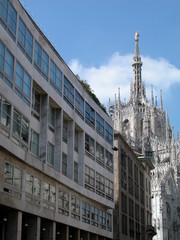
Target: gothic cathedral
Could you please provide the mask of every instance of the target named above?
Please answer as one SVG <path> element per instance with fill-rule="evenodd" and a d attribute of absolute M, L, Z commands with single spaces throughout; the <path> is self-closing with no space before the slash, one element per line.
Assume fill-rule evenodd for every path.
<path fill-rule="evenodd" d="M 180 203 L 179 199 L 180 173 L 180 136 L 175 142 L 174 133 L 174 129 L 170 126 L 168 113 L 163 110 L 162 90 L 160 93 L 160 106 L 157 105 L 157 97 L 154 98 L 153 87 L 151 87 L 151 101 L 148 100 L 146 96 L 146 90 L 145 85 L 142 81 L 142 63 L 138 44 L 139 36 L 137 32 L 135 35 L 135 50 L 132 67 L 133 67 L 134 77 L 133 81 L 130 87 L 130 97 L 129 102 L 125 103 L 120 100 L 120 88 L 118 91 L 118 96 L 112 104 L 109 99 L 109 114 L 114 122 L 114 129 L 120 132 L 134 151 L 149 157 L 156 168 L 152 172 L 152 182 L 151 186 L 152 192 L 152 196 L 151 200 L 153 216 L 152 217 L 152 225 L 156 228 L 157 235 L 152 239 L 157 240 L 176 240 L 180 239 Z"/>

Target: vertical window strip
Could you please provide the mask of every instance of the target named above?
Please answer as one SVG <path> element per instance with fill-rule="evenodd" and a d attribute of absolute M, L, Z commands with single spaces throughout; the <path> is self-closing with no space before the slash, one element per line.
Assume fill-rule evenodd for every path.
<path fill-rule="evenodd" d="M 0 96 L 0 121 L 1 125 L 3 125 L 8 131 L 10 130 L 11 118 L 11 104 L 9 104 L 9 102 L 7 100 Z"/>
<path fill-rule="evenodd" d="M 29 128 L 29 124 L 27 120 L 15 109 L 14 108 L 13 119 L 13 135 L 15 136 L 27 144 L 28 144 Z"/>
<path fill-rule="evenodd" d="M 95 125 L 95 111 L 86 101 L 85 108 L 85 117 L 86 123 L 94 129 Z"/>
<path fill-rule="evenodd" d="M 5 29 L 9 34 L 14 41 L 15 41 L 16 35 L 16 31 L 17 17 L 17 13 L 13 6 L 12 5 L 9 0 L 1 0 L 0 3 L 0 23 Z"/>
<path fill-rule="evenodd" d="M 78 182 L 78 163 L 74 161 L 74 180 L 77 184 Z"/>
<path fill-rule="evenodd" d="M 37 133 L 33 130 L 31 132 L 31 152 L 37 156 L 39 155 L 39 134 Z"/>
<path fill-rule="evenodd" d="M 98 133 L 99 134 L 103 137 L 104 137 L 104 120 L 97 112 L 96 114 L 96 130 Z"/>
<path fill-rule="evenodd" d="M 64 78 L 64 100 L 69 104 L 72 109 L 74 109 L 74 88 L 73 86 L 65 76 Z"/>
<path fill-rule="evenodd" d="M 19 17 L 18 34 L 18 45 L 19 47 L 25 55 L 30 62 L 32 63 L 32 59 L 33 43 L 33 37 L 31 33 L 26 26 L 22 19 Z"/>
<path fill-rule="evenodd" d="M 14 57 L 12 55 L 7 49 L 1 41 L 0 44 L 0 77 L 3 78 L 6 83 L 12 88 L 13 84 L 12 83 L 13 79 L 14 63 Z"/>
<path fill-rule="evenodd" d="M 35 42 L 34 53 L 34 65 L 35 67 L 46 80 L 48 81 L 49 64 L 49 57 L 43 49 L 36 40 Z"/>
<path fill-rule="evenodd" d="M 112 145 L 113 143 L 113 129 L 106 121 L 105 123 L 105 140 Z"/>
<path fill-rule="evenodd" d="M 30 106 L 31 90 L 31 78 L 30 76 L 18 62 L 16 64 L 16 76 L 15 78 L 16 88 L 15 90 L 19 97 L 21 97 L 25 102 L 28 106 Z"/>
<path fill-rule="evenodd" d="M 62 73 L 56 65 L 51 59 L 50 62 L 50 83 L 53 88 L 58 92 L 58 94 L 62 95 Z"/>
<path fill-rule="evenodd" d="M 63 173 L 66 177 L 67 175 L 67 155 L 64 153 L 62 153 L 62 175 Z"/>
<path fill-rule="evenodd" d="M 84 100 L 81 96 L 77 91 L 76 89 L 75 94 L 75 111 L 80 117 L 80 118 L 84 120 Z"/>
<path fill-rule="evenodd" d="M 48 143 L 48 160 L 47 158 L 48 163 L 52 166 L 54 166 L 54 145 L 53 145 L 50 143 Z"/>

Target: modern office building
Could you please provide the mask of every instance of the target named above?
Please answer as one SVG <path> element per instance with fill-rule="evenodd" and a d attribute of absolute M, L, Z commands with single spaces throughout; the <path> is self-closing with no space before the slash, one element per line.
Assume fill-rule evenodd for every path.
<path fill-rule="evenodd" d="M 0 240 L 18 240 L 22 239 L 33 240 L 57 239 L 66 240 L 100 240 L 113 239 L 114 178 L 113 149 L 113 123 L 109 116 L 97 105 L 84 89 L 79 81 L 18 0 L 0 0 Z"/>
<path fill-rule="evenodd" d="M 154 228 L 152 225 L 151 190 L 151 171 L 154 167 L 149 159 L 145 157 L 134 152 L 124 139 L 120 133 L 116 132 L 114 138 L 114 146 L 117 148 L 114 154 L 114 167 L 115 175 L 114 186 L 115 198 L 114 221 L 114 240 L 120 240 L 118 239 L 129 240 L 133 239 L 142 240 L 152 240 L 152 238 L 156 233 Z"/>

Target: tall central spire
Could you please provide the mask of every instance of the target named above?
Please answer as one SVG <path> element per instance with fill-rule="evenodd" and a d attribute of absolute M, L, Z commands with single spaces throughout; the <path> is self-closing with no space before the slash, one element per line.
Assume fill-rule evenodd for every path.
<path fill-rule="evenodd" d="M 135 53 L 133 59 L 133 65 L 132 63 L 134 74 L 134 96 L 136 99 L 141 97 L 143 93 L 143 89 L 141 75 L 141 70 L 142 64 L 140 55 L 139 50 L 138 42 L 139 38 L 139 35 L 137 31 L 135 34 Z"/>

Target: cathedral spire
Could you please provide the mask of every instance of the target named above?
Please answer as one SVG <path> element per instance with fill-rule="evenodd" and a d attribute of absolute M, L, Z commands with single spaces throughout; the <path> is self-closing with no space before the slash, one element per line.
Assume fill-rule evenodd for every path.
<path fill-rule="evenodd" d="M 137 31 L 135 34 L 135 57 L 139 57 L 140 56 L 138 42 L 139 38 L 139 34 Z"/>
<path fill-rule="evenodd" d="M 120 88 L 118 88 L 118 109 L 119 111 L 121 106 L 119 105 L 121 105 L 120 98 Z"/>
<path fill-rule="evenodd" d="M 133 59 L 133 65 L 132 63 L 134 74 L 134 97 L 137 99 L 141 97 L 142 97 L 143 93 L 143 88 L 141 76 L 141 70 L 142 64 L 140 55 L 139 50 L 138 42 L 139 38 L 139 35 L 136 31 L 135 36 L 135 53 Z"/>
<path fill-rule="evenodd" d="M 162 90 L 160 90 L 160 107 L 162 111 L 163 109 L 163 105 L 162 94 Z"/>
<path fill-rule="evenodd" d="M 116 95 L 115 93 L 115 99 L 114 110 L 115 116 L 116 114 L 117 106 L 117 102 Z"/>
<path fill-rule="evenodd" d="M 153 89 L 153 85 L 151 85 L 151 105 L 154 106 L 154 98 Z"/>

